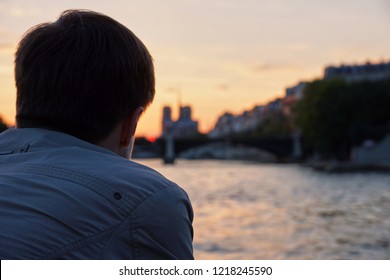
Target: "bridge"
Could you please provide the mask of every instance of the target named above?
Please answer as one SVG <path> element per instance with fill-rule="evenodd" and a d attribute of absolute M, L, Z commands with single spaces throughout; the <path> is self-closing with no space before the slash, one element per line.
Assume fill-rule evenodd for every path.
<path fill-rule="evenodd" d="M 207 146 L 211 144 L 224 143 L 230 146 L 237 147 L 256 148 L 260 150 L 268 152 L 274 155 L 281 160 L 291 158 L 293 151 L 293 139 L 290 137 L 257 138 L 239 137 L 227 137 L 225 138 L 217 138 L 213 139 L 205 138 L 179 139 L 174 139 L 174 149 L 175 155 L 179 154 L 194 148 L 198 148 Z M 159 147 L 159 150 L 164 156 L 166 147 L 165 139 L 161 138 L 157 140 L 155 144 Z"/>

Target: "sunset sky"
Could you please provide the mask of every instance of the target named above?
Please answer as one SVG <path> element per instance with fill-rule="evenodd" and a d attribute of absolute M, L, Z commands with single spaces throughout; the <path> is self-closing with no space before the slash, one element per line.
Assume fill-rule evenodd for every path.
<path fill-rule="evenodd" d="M 138 128 L 138 135 L 155 136 L 160 134 L 161 112 L 164 105 L 176 106 L 179 93 L 183 104 L 192 106 L 194 118 L 199 121 L 201 130 L 205 132 L 212 128 L 220 114 L 226 111 L 237 113 L 284 95 L 285 88 L 303 80 L 311 80 L 322 76 L 324 67 L 329 65 L 354 64 L 367 62 L 390 61 L 390 0 L 193 0 L 138 0 L 96 1 L 0 0 L 0 115 L 10 124 L 14 124 L 15 106 L 15 91 L 13 73 L 13 58 L 16 46 L 24 32 L 32 26 L 41 22 L 54 21 L 64 9 L 78 8 L 89 9 L 109 15 L 131 29 L 148 47 L 155 60 L 157 83 L 157 94 L 154 102 L 142 118 Z"/>

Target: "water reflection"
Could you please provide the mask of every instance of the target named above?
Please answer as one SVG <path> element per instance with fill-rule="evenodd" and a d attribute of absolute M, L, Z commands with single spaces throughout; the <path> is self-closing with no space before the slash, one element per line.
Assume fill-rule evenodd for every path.
<path fill-rule="evenodd" d="M 314 172 L 296 165 L 264 165 L 238 162 L 210 161 L 181 161 L 175 166 L 163 166 L 160 161 L 149 160 L 141 162 L 154 168 L 186 189 L 192 200 L 195 213 L 195 254 L 197 259 L 390 259 L 390 174 L 325 174 Z"/>

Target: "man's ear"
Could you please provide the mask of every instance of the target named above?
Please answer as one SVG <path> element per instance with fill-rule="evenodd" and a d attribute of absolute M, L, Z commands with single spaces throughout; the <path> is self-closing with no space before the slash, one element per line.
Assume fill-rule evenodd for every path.
<path fill-rule="evenodd" d="M 138 107 L 133 113 L 133 114 L 128 117 L 122 122 L 120 140 L 120 146 L 122 147 L 126 147 L 130 145 L 132 139 L 135 134 L 135 133 L 139 119 L 144 109 L 143 107 Z"/>

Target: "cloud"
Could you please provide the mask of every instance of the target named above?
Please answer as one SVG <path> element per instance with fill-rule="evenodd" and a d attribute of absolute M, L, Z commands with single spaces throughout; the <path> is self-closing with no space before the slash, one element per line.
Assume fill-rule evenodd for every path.
<path fill-rule="evenodd" d="M 264 72 L 280 70 L 285 70 L 296 69 L 299 67 L 296 65 L 289 64 L 283 63 L 261 63 L 263 64 L 253 65 L 255 66 L 251 65 L 249 66 L 251 71 L 256 73 L 260 72 Z"/>
<path fill-rule="evenodd" d="M 224 83 L 222 84 L 220 84 L 216 85 L 217 90 L 223 91 L 227 91 L 231 88 L 230 87 L 228 84 Z"/>

